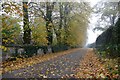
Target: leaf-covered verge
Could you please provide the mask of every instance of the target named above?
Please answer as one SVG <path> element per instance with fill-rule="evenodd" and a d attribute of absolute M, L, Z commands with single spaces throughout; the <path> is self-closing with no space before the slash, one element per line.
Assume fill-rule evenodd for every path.
<path fill-rule="evenodd" d="M 16 58 L 16 60 L 11 61 L 7 61 L 0 63 L 0 67 L 1 65 L 0 70 L 0 74 L 8 72 L 22 68 L 23 68 L 34 65 L 35 64 L 43 62 L 57 57 L 68 54 L 75 51 L 81 49 L 79 48 L 75 48 L 77 49 L 66 50 L 68 51 L 63 51 L 56 53 L 52 54 L 52 53 L 41 56 L 42 55 L 38 55 L 28 58 Z"/>
<path fill-rule="evenodd" d="M 88 50 L 87 54 L 85 56 L 81 62 L 80 63 L 80 67 L 76 70 L 78 71 L 77 76 L 79 78 L 89 78 L 94 79 L 92 78 L 97 79 L 101 79 L 99 78 L 105 79 L 109 79 L 116 80 L 120 79 L 119 70 L 120 66 L 119 68 L 118 62 L 118 58 L 116 59 L 109 59 L 101 58 L 101 59 L 92 51 L 94 50 Z"/>

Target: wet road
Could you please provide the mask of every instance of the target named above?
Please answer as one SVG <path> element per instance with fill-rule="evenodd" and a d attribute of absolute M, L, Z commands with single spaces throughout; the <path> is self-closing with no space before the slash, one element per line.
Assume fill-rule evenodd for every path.
<path fill-rule="evenodd" d="M 78 66 L 79 68 L 80 61 L 87 51 L 87 49 L 80 49 L 82 50 L 78 50 L 69 54 L 64 55 L 50 60 L 48 61 L 43 62 L 38 64 L 36 64 L 32 66 L 21 69 L 16 70 L 11 72 L 6 73 L 1 76 L 4 78 L 42 78 L 40 77 L 49 78 L 60 78 L 67 75 L 71 75 L 76 74 L 75 68 L 76 69 Z"/>

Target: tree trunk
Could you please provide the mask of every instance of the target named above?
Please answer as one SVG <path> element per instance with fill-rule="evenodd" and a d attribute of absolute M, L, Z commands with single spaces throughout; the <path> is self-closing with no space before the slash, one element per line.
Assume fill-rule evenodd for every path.
<path fill-rule="evenodd" d="M 56 31 L 57 39 L 57 43 L 60 44 L 62 43 L 61 38 L 61 31 L 63 24 L 63 6 L 61 2 L 60 1 L 59 6 L 60 18 L 59 29 L 60 30 Z"/>
<path fill-rule="evenodd" d="M 23 36 L 24 44 L 30 44 L 31 38 L 31 28 L 30 30 L 29 25 L 28 12 L 28 5 L 27 7 L 28 2 L 23 2 L 23 20 L 24 26 L 23 24 L 24 34 Z"/>
<path fill-rule="evenodd" d="M 53 36 L 53 29 L 52 16 L 52 12 L 54 7 L 54 3 L 46 2 L 46 25 L 47 33 L 48 47 L 50 47 L 52 49 Z M 53 51 L 54 50 L 52 50 L 52 51 Z"/>
<path fill-rule="evenodd" d="M 29 56 L 28 57 L 32 56 L 32 52 L 31 51 L 33 50 L 31 50 L 29 45 L 27 44 L 30 44 L 31 40 L 31 28 L 30 30 L 29 25 L 28 12 L 28 4 L 27 6 L 28 2 L 23 2 L 23 24 L 24 22 L 23 29 L 24 30 L 23 39 L 24 43 L 22 43 L 28 47 L 24 47 L 25 52 L 25 56 Z M 23 0 L 23 1 L 24 1 L 25 0 Z"/>
<path fill-rule="evenodd" d="M 66 45 L 68 45 L 66 41 L 67 41 L 67 38 L 69 34 L 67 33 L 69 32 L 68 29 L 68 24 L 67 26 L 68 21 L 68 17 L 70 10 L 69 12 L 69 7 L 70 7 L 68 2 L 65 3 L 64 12 L 64 30 L 65 30 L 64 43 Z"/>

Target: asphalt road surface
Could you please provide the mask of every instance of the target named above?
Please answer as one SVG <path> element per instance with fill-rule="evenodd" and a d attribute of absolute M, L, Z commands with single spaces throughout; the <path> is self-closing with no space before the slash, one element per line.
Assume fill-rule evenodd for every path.
<path fill-rule="evenodd" d="M 64 55 L 50 60 L 48 61 L 43 62 L 38 64 L 21 69 L 16 70 L 11 72 L 4 73 L 2 76 L 2 78 L 43 78 L 41 77 L 46 78 L 60 78 L 64 76 L 68 76 L 71 75 L 76 74 L 76 70 L 74 69 L 78 68 L 81 60 L 86 53 L 87 51 L 87 49 L 80 49 L 82 50 L 78 50 L 69 54 Z"/>

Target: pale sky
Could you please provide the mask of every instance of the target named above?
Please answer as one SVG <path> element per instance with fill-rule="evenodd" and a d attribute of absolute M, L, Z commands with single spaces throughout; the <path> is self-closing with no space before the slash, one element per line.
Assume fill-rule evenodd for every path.
<path fill-rule="evenodd" d="M 98 19 L 97 16 L 96 18 L 94 14 L 90 15 L 92 16 L 90 20 L 90 22 L 89 27 L 87 31 L 88 37 L 86 45 L 87 44 L 95 42 L 98 35 L 101 34 L 101 31 L 99 31 L 93 32 L 93 28 L 95 28 L 95 25 Z M 98 1 L 101 1 L 99 0 L 89 0 L 91 5 L 92 8 Z"/>

